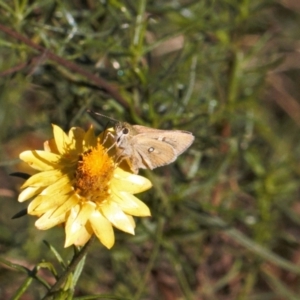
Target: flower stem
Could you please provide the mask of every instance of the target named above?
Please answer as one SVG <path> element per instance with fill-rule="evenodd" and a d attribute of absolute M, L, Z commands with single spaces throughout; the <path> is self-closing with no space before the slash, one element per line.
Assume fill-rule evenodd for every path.
<path fill-rule="evenodd" d="M 75 254 L 72 260 L 68 266 L 65 271 L 61 276 L 42 299 L 44 300 L 49 298 L 53 296 L 53 294 L 59 290 L 61 286 L 66 280 L 70 274 L 74 271 L 77 266 L 85 257 L 89 248 L 92 244 L 95 238 L 94 234 L 90 239 L 85 245 L 79 252 Z"/>

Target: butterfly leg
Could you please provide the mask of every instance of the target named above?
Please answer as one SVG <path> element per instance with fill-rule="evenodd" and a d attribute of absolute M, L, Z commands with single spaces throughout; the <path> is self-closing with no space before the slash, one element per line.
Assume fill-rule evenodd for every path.
<path fill-rule="evenodd" d="M 122 162 L 126 161 L 126 165 L 129 166 L 130 170 L 135 174 L 138 174 L 139 169 L 134 167 L 134 163 L 133 165 L 129 157 L 125 156 L 122 156 L 122 153 L 120 153 L 116 156 L 115 160 L 116 162 L 116 166 L 120 166 Z"/>
<path fill-rule="evenodd" d="M 109 137 L 113 139 L 114 142 L 113 143 L 107 150 L 108 153 L 113 147 L 115 147 L 116 144 L 115 137 L 112 133 L 108 131 L 107 134 L 106 134 L 102 144 L 105 144 Z"/>

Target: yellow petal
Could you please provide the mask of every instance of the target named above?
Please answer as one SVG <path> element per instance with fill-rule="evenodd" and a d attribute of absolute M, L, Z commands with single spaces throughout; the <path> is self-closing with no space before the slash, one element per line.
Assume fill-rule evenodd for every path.
<path fill-rule="evenodd" d="M 137 175 L 125 171 L 120 168 L 117 168 L 114 173 L 114 176 L 112 180 L 111 184 L 121 191 L 128 192 L 134 194 L 142 192 L 152 187 L 152 184 L 147 178 Z"/>
<path fill-rule="evenodd" d="M 82 227 L 86 226 L 87 221 L 91 215 L 95 208 L 95 204 L 91 202 L 85 202 L 78 210 L 78 206 L 75 207 L 75 209 L 72 209 L 66 223 L 65 230 L 66 234 L 65 247 L 67 247 L 70 245 L 75 243 L 79 238 L 82 231 Z"/>
<path fill-rule="evenodd" d="M 54 211 L 50 210 L 47 212 L 36 221 L 35 224 L 36 227 L 41 230 L 46 230 L 64 222 L 65 222 L 66 216 L 67 215 L 63 214 L 55 218 L 52 218 L 50 217 L 53 212 Z"/>
<path fill-rule="evenodd" d="M 60 178 L 54 183 L 50 185 L 42 191 L 41 195 L 48 195 L 51 197 L 52 197 L 57 194 L 66 194 L 70 193 L 73 189 L 70 183 L 70 180 L 68 176 L 66 175 L 65 175 Z"/>
<path fill-rule="evenodd" d="M 134 229 L 136 226 L 134 219 L 131 215 L 127 215 L 128 220 L 131 224 L 131 225 Z"/>
<path fill-rule="evenodd" d="M 94 202 L 88 201 L 90 202 L 85 202 L 83 203 L 79 212 L 75 220 L 75 222 L 73 222 L 72 229 L 72 230 L 76 230 L 77 227 L 81 227 L 85 225 L 87 221 L 90 217 L 96 206 Z"/>
<path fill-rule="evenodd" d="M 60 156 L 56 154 L 40 150 L 34 150 L 32 151 L 28 150 L 23 152 L 19 155 L 20 159 L 24 161 L 28 164 L 33 168 L 38 170 L 43 171 L 51 170 L 56 168 L 60 158 Z"/>
<path fill-rule="evenodd" d="M 44 145 L 44 150 L 47 152 L 51 152 L 57 154 L 59 154 L 59 152 L 57 148 L 57 146 L 53 137 L 52 139 L 45 141 L 43 145 Z"/>
<path fill-rule="evenodd" d="M 40 195 L 35 198 L 28 206 L 28 213 L 34 215 L 39 215 L 45 212 L 50 209 L 55 210 L 60 206 L 66 201 L 67 201 L 74 192 L 71 187 L 68 183 L 67 176 L 64 176 L 58 180 L 58 181 L 51 185 L 46 188 L 41 188 Z M 29 186 L 25 191 L 32 188 Z M 58 215 L 56 213 L 55 217 Z"/>
<path fill-rule="evenodd" d="M 41 195 L 37 197 L 29 204 L 28 209 L 28 213 L 31 214 L 36 214 L 40 215 L 46 212 L 51 209 L 51 210 L 56 212 L 57 209 L 67 202 L 71 195 L 70 193 L 68 194 L 62 194 L 50 195 L 52 194 L 46 195 Z M 61 213 L 57 213 L 52 217 L 55 217 L 64 212 L 67 212 L 64 210 L 62 211 L 60 210 Z"/>
<path fill-rule="evenodd" d="M 69 152 L 69 147 L 71 143 L 70 139 L 69 138 L 66 134 L 59 126 L 52 124 L 53 129 L 53 133 L 56 145 L 58 150 L 60 154 L 64 154 Z"/>
<path fill-rule="evenodd" d="M 86 244 L 87 242 L 91 237 L 93 233 L 91 226 L 87 223 L 86 226 L 84 226 L 78 231 L 77 238 L 73 243 L 75 246 L 82 246 Z M 63 247 L 67 247 L 66 245 Z"/>
<path fill-rule="evenodd" d="M 70 233 L 66 231 L 66 238 L 64 247 L 68 247 L 72 245 L 81 246 L 83 246 L 91 237 L 93 233 L 93 231 L 91 226 L 87 221 L 86 225 L 81 227 L 75 234 L 71 235 L 70 234 Z"/>
<path fill-rule="evenodd" d="M 42 187 L 50 185 L 62 176 L 62 172 L 59 170 L 51 170 L 47 171 L 41 172 L 31 176 L 22 186 L 21 189 L 25 188 L 29 186 Z"/>
<path fill-rule="evenodd" d="M 111 224 L 99 211 L 95 210 L 91 215 L 89 220 L 95 234 L 102 244 L 109 249 L 114 245 L 115 240 L 113 228 Z"/>
<path fill-rule="evenodd" d="M 44 187 L 28 187 L 20 193 L 18 199 L 19 202 L 23 202 L 39 194 L 43 191 Z"/>
<path fill-rule="evenodd" d="M 82 129 L 78 127 L 74 127 L 70 129 L 68 134 L 70 142 L 71 142 L 70 148 L 73 149 L 74 149 L 74 151 L 78 153 L 82 153 L 83 151 L 83 140 L 85 135 L 85 131 Z"/>
<path fill-rule="evenodd" d="M 85 134 L 83 143 L 84 145 L 84 150 L 86 150 L 90 148 L 96 147 L 97 143 L 97 140 L 95 136 L 93 127 L 91 126 Z"/>
<path fill-rule="evenodd" d="M 134 234 L 134 228 L 131 221 L 125 213 L 120 209 L 116 203 L 112 202 L 100 206 L 100 210 L 101 212 L 115 227 L 125 232 L 132 234 Z"/>
<path fill-rule="evenodd" d="M 76 205 L 77 205 L 80 200 L 80 199 L 74 192 L 70 197 L 55 210 L 51 216 L 52 217 L 56 217 L 63 213 L 67 213 L 70 209 Z"/>
<path fill-rule="evenodd" d="M 70 229 L 78 214 L 80 210 L 80 204 L 79 204 L 75 206 L 68 212 L 65 227 L 65 232 L 66 236 L 65 243 L 64 247 L 67 247 L 73 244 L 74 241 L 72 240 L 73 234 Z"/>
<path fill-rule="evenodd" d="M 114 190 L 111 196 L 112 201 L 118 204 L 118 205 L 125 213 L 136 216 L 143 217 L 147 216 L 151 216 L 151 213 L 147 205 L 141 201 L 136 197 L 133 195 L 126 192 L 120 192 L 116 190 Z"/>
<path fill-rule="evenodd" d="M 42 215 L 43 211 L 42 213 L 38 211 L 36 211 L 37 207 L 42 204 L 45 199 L 46 197 L 47 199 L 47 196 L 43 196 L 39 195 L 40 196 L 35 197 L 33 201 L 31 201 L 27 209 L 28 213 L 28 214 L 33 215 Z M 48 202 L 50 201 L 46 202 L 46 203 L 50 203 Z"/>

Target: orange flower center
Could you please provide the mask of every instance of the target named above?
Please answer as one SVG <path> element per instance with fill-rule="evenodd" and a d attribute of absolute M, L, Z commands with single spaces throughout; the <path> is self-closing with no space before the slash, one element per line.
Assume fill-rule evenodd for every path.
<path fill-rule="evenodd" d="M 107 199 L 110 193 L 110 181 L 113 175 L 114 168 L 114 163 L 111 157 L 107 153 L 105 149 L 102 145 L 98 144 L 95 148 L 90 149 L 82 154 L 78 162 L 77 168 L 75 173 L 75 177 L 76 181 L 74 186 L 76 191 L 80 196 L 84 197 L 89 201 L 93 201 L 99 204 L 103 201 Z"/>

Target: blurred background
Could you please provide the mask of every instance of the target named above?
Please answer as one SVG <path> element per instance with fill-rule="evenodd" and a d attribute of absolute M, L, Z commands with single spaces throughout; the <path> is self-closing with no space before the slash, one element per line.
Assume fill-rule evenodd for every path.
<path fill-rule="evenodd" d="M 11 217 L 29 204 L 17 202 L 19 188 L 25 180 L 8 175 L 16 171 L 34 174 L 34 170 L 19 161 L 19 152 L 31 149 L 42 149 L 44 141 L 52 137 L 51 122 L 68 131 L 73 125 L 87 129 L 92 123 L 100 134 L 108 121 L 85 112 L 90 109 L 122 121 L 163 129 L 179 129 L 194 132 L 195 143 L 171 165 L 154 170 L 139 172 L 153 182 L 153 188 L 137 196 L 151 208 L 152 218 L 137 218 L 136 236 L 132 236 L 116 230 L 116 245 L 109 251 L 96 240 L 88 254 L 85 266 L 76 288 L 75 296 L 108 294 L 113 299 L 150 299 L 173 300 L 178 299 L 217 300 L 246 299 L 255 300 L 300 299 L 300 204 L 299 200 L 300 158 L 299 126 L 300 122 L 300 2 L 296 0 L 225 0 L 108 1 L 0 0 L 0 240 L 0 257 L 31 269 L 43 261 L 51 262 L 60 274 L 60 266 L 43 240 L 53 245 L 66 261 L 72 258 L 73 248 L 64 249 L 64 228 L 39 231 L 34 227 L 35 217 L 27 216 L 12 221 Z M 10 299 L 27 279 L 27 274 L 0 263 L 0 299 Z M 20 299 L 41 299 L 46 291 L 44 286 L 34 280 Z M 55 278 L 43 267 L 37 274 L 51 285 Z"/>

